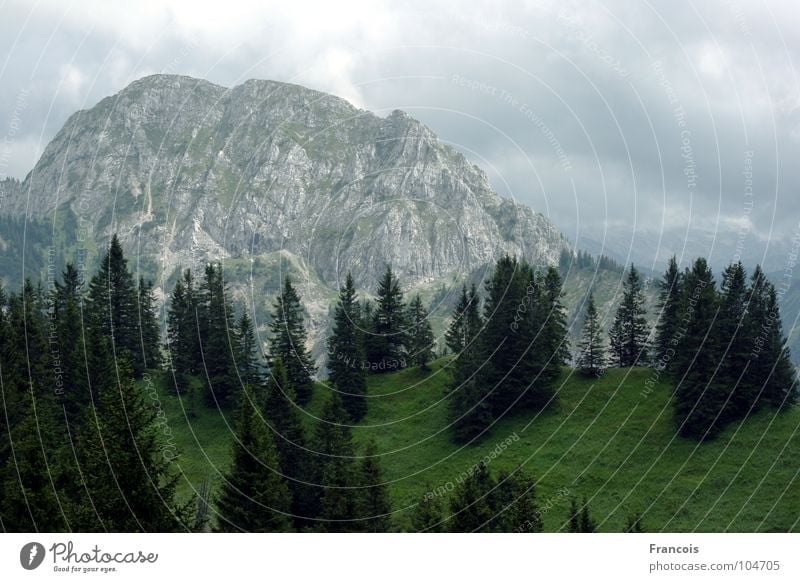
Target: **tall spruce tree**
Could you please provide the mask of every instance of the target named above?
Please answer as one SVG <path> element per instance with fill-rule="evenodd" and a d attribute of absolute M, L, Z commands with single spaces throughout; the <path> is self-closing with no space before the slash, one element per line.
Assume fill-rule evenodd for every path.
<path fill-rule="evenodd" d="M 469 533 L 483 531 L 490 523 L 495 514 L 490 503 L 491 496 L 495 483 L 490 474 L 486 463 L 481 461 L 464 480 L 457 484 L 450 498 L 450 507 L 451 519 L 449 523 L 451 532 Z"/>
<path fill-rule="evenodd" d="M 232 465 L 225 477 L 217 504 L 219 514 L 218 530 L 229 532 L 281 532 L 290 530 L 292 523 L 291 512 L 291 494 L 283 476 L 271 430 L 265 424 L 253 391 L 247 384 L 242 396 L 233 446 Z"/>
<path fill-rule="evenodd" d="M 97 332 L 107 338 L 114 357 L 121 358 L 128 354 L 133 366 L 133 372 L 137 377 L 141 375 L 145 367 L 137 315 L 137 295 L 132 276 L 129 271 L 121 244 L 115 233 L 97 271 L 89 283 L 88 300 L 92 314 L 89 324 L 97 327 Z"/>
<path fill-rule="evenodd" d="M 503 471 L 497 476 L 497 485 L 492 493 L 490 498 L 495 517 L 491 524 L 494 531 L 510 533 L 514 532 L 525 533 L 541 532 L 543 528 L 540 512 L 535 499 L 536 493 L 535 480 L 524 473 L 518 466 L 514 471 L 510 473 Z"/>
<path fill-rule="evenodd" d="M 714 332 L 713 325 L 718 305 L 718 300 L 713 275 L 704 258 L 698 258 L 685 278 L 681 302 L 681 320 L 685 322 L 676 359 L 676 387 L 674 400 L 675 418 L 680 434 L 697 439 L 714 437 L 723 425 L 723 408 L 726 398 L 727 388 L 719 384 L 715 376 L 721 355 L 720 340 Z"/>
<path fill-rule="evenodd" d="M 345 283 L 340 290 L 337 304 L 334 310 L 332 332 L 327 342 L 329 379 L 341 395 L 344 406 L 353 422 L 357 422 L 363 418 L 367 411 L 367 385 L 366 381 L 364 337 L 361 325 L 361 310 L 352 275 L 348 273 Z"/>
<path fill-rule="evenodd" d="M 284 282 L 283 290 L 277 297 L 273 306 L 272 321 L 270 327 L 272 335 L 270 344 L 269 357 L 270 363 L 278 358 L 282 360 L 287 372 L 287 378 L 293 389 L 299 404 L 304 405 L 310 401 L 313 390 L 313 382 L 312 377 L 316 370 L 306 347 L 307 337 L 303 321 L 303 308 L 299 297 L 292 283 L 291 278 L 287 275 Z"/>
<path fill-rule="evenodd" d="M 85 477 L 84 503 L 77 502 L 78 513 L 71 522 L 78 531 L 142 532 L 187 531 L 191 522 L 190 507 L 194 501 L 183 504 L 176 501 L 176 488 L 179 476 L 169 468 L 172 457 L 164 454 L 163 428 L 157 412 L 134 381 L 131 367 L 126 358 L 118 358 L 113 369 L 106 372 L 114 377 L 115 385 L 101 392 L 98 406 L 90 408 L 79 438 L 78 453 L 82 472 Z"/>
<path fill-rule="evenodd" d="M 766 378 L 760 400 L 770 406 L 778 408 L 786 408 L 796 402 L 796 391 L 797 375 L 790 359 L 790 355 L 782 329 L 777 293 L 772 283 L 767 283 L 766 310 L 768 317 L 762 328 L 765 336 L 765 349 L 760 353 L 756 353 L 756 357 L 763 357 L 766 362 L 765 368 L 769 368 L 769 374 Z"/>
<path fill-rule="evenodd" d="M 647 343 L 649 332 L 647 321 L 645 317 L 646 311 L 644 305 L 645 298 L 640 277 L 636 268 L 632 265 L 623 284 L 623 297 L 616 314 L 615 320 L 610 337 L 612 349 L 612 362 L 619 367 L 628 367 L 648 363 L 648 347 Z"/>
<path fill-rule="evenodd" d="M 236 322 L 236 338 L 237 342 L 235 364 L 237 368 L 241 383 L 251 386 L 256 394 L 260 393 L 260 371 L 258 365 L 256 339 L 252 321 L 246 311 L 243 311 Z"/>
<path fill-rule="evenodd" d="M 363 457 L 359 466 L 359 478 L 362 486 L 358 491 L 358 506 L 357 511 L 360 519 L 358 526 L 361 531 L 368 532 L 388 532 L 391 525 L 391 506 L 388 489 L 380 463 L 376 445 L 374 441 L 369 441 L 365 449 Z"/>
<path fill-rule="evenodd" d="M 445 531 L 445 521 L 444 510 L 441 498 L 430 493 L 431 488 L 427 483 L 425 488 L 426 492 L 414 508 L 411 517 L 411 523 L 413 531 L 421 533 L 439 533 Z"/>
<path fill-rule="evenodd" d="M 194 283 L 194 278 L 190 269 L 186 269 L 173 288 L 167 313 L 167 350 L 178 393 L 184 394 L 189 392 L 190 382 L 190 377 L 198 373 L 202 368 L 202 357 L 200 353 L 198 338 L 198 313 L 197 296 Z"/>
<path fill-rule="evenodd" d="M 157 301 L 154 293 L 152 281 L 146 281 L 140 277 L 138 284 L 137 319 L 138 323 L 140 346 L 143 367 L 153 369 L 160 367 L 162 358 L 160 348 L 161 343 L 160 336 L 160 327 L 158 321 L 158 314 Z"/>
<path fill-rule="evenodd" d="M 417 294 L 411 302 L 408 307 L 406 318 L 408 325 L 408 330 L 407 334 L 408 340 L 408 356 L 411 362 L 424 370 L 428 370 L 428 362 L 434 358 L 434 336 L 429 319 L 429 315 L 421 300 L 420 296 Z"/>
<path fill-rule="evenodd" d="M 386 269 L 377 289 L 377 303 L 372 315 L 371 333 L 366 340 L 367 358 L 370 370 L 379 373 L 393 371 L 406 366 L 406 346 L 407 340 L 406 333 L 405 306 L 400 284 L 389 265 Z"/>
<path fill-rule="evenodd" d="M 601 374 L 605 366 L 605 349 L 602 338 L 602 328 L 600 324 L 598 313 L 595 305 L 594 296 L 590 293 L 587 303 L 586 314 L 584 324 L 582 337 L 579 347 L 580 352 L 577 361 L 577 366 L 584 375 L 597 377 Z"/>
<path fill-rule="evenodd" d="M 336 532 L 351 532 L 360 530 L 359 511 L 358 480 L 349 419 L 338 394 L 334 391 L 323 409 L 320 421 L 316 428 L 314 440 L 314 451 L 319 457 L 314 463 L 316 477 L 315 481 L 320 486 L 319 509 L 317 526 L 321 531 Z"/>
<path fill-rule="evenodd" d="M 675 255 L 669 261 L 667 269 L 662 279 L 659 283 L 658 314 L 654 344 L 654 355 L 656 368 L 668 369 L 674 354 L 674 348 L 673 343 L 678 325 L 682 279 Z"/>
<path fill-rule="evenodd" d="M 719 306 L 714 327 L 714 332 L 720 340 L 720 361 L 715 380 L 725 392 L 721 395 L 725 400 L 725 411 L 722 423 L 745 416 L 747 411 L 738 409 L 735 393 L 747 389 L 741 382 L 752 342 L 749 337 L 744 326 L 746 313 L 746 295 L 747 289 L 746 274 L 740 261 L 729 265 L 722 273 L 722 286 L 719 295 Z"/>
<path fill-rule="evenodd" d="M 293 389 L 287 378 L 283 361 L 279 358 L 273 362 L 266 379 L 266 400 L 264 406 L 264 415 L 273 433 L 280 467 L 287 480 L 291 496 L 291 512 L 294 517 L 295 525 L 299 529 L 316 515 L 318 491 L 307 483 L 313 479 L 311 459 L 306 448 L 306 440 L 298 407 Z"/>
<path fill-rule="evenodd" d="M 205 271 L 205 277 L 200 288 L 200 304 L 198 308 L 200 319 L 200 337 L 206 384 L 205 400 L 209 405 L 230 408 L 238 401 L 241 383 L 236 373 L 234 360 L 237 345 L 235 329 L 233 308 L 228 296 L 227 287 L 224 281 L 221 265 L 207 264 Z"/>

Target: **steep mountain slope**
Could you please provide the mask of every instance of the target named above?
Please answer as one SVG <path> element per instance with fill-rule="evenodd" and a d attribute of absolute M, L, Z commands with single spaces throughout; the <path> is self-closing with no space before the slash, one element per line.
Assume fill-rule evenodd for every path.
<path fill-rule="evenodd" d="M 56 232 L 53 242 L 75 261 L 77 249 L 86 248 L 88 269 L 113 232 L 118 232 L 137 269 L 168 291 L 180 267 L 197 267 L 209 260 L 223 260 L 227 277 L 240 297 L 249 296 L 257 315 L 268 310 L 268 295 L 278 287 L 281 268 L 296 272 L 312 318 L 312 337 L 325 327 L 329 302 L 346 271 L 352 271 L 360 288 L 372 291 L 385 264 L 392 264 L 408 288 L 422 289 L 468 275 L 505 253 L 523 255 L 536 264 L 554 264 L 568 244 L 549 220 L 527 207 L 498 196 L 490 187 L 486 174 L 452 148 L 439 142 L 431 130 L 399 110 L 384 118 L 356 108 L 339 98 L 291 84 L 252 80 L 230 89 L 188 77 L 156 75 L 134 82 L 118 94 L 70 117 L 23 182 L 5 181 L 3 213 L 18 218 L 51 219 L 70 228 Z"/>

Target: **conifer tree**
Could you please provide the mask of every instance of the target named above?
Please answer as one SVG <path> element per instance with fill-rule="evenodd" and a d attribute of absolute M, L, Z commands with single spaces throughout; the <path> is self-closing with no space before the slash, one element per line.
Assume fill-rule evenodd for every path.
<path fill-rule="evenodd" d="M 420 296 L 416 295 L 409 305 L 406 318 L 409 327 L 408 332 L 408 356 L 412 363 L 424 370 L 428 369 L 428 362 L 434 358 L 434 337 L 428 315 L 428 312 L 422 303 Z"/>
<path fill-rule="evenodd" d="M 163 431 L 155 408 L 148 403 L 133 379 L 131 366 L 125 357 L 116 360 L 116 367 L 106 372 L 114 378 L 114 386 L 100 392 L 99 405 L 89 409 L 78 440 L 80 466 L 85 478 L 85 490 L 83 501 L 76 501 L 77 513 L 70 523 L 79 531 L 139 532 L 184 531 L 188 529 L 191 517 L 190 506 L 193 500 L 185 504 L 177 503 L 175 493 L 178 477 L 170 468 L 170 457 L 164 454 L 162 435 Z"/>
<path fill-rule="evenodd" d="M 445 335 L 446 344 L 452 354 L 458 355 L 466 346 L 468 342 L 467 326 L 468 324 L 466 314 L 470 304 L 466 285 L 465 283 L 462 287 L 458 302 L 454 310 L 451 322 Z"/>
<path fill-rule="evenodd" d="M 777 294 L 772 283 L 767 283 L 766 290 L 766 309 L 767 317 L 761 328 L 757 342 L 761 339 L 763 332 L 764 348 L 760 353 L 756 349 L 751 359 L 764 359 L 759 367 L 770 370 L 768 375 L 762 379 L 761 384 L 764 390 L 761 390 L 760 401 L 770 406 L 778 408 L 786 408 L 796 401 L 796 391 L 797 375 L 789 356 L 789 350 L 786 344 L 786 338 L 783 334 Z"/>
<path fill-rule="evenodd" d="M 572 498 L 570 502 L 570 516 L 567 527 L 567 533 L 581 533 L 580 511 L 579 510 L 575 498 Z"/>
<path fill-rule="evenodd" d="M 198 308 L 193 276 L 190 269 L 186 269 L 173 288 L 167 313 L 167 351 L 169 355 L 172 370 L 178 392 L 184 394 L 188 392 L 190 377 L 202 370 L 202 358 L 199 347 L 198 338 Z"/>
<path fill-rule="evenodd" d="M 334 532 L 359 531 L 359 499 L 357 493 L 358 479 L 353 456 L 354 450 L 348 417 L 338 394 L 334 391 L 322 411 L 321 419 L 316 429 L 314 441 L 314 451 L 319 457 L 314 463 L 316 471 L 316 480 L 321 490 L 319 501 L 318 528 L 323 531 Z"/>
<path fill-rule="evenodd" d="M 640 533 L 645 532 L 641 525 L 641 521 L 642 517 L 640 513 L 636 513 L 626 517 L 626 522 L 625 527 L 623 531 L 625 533 Z"/>
<path fill-rule="evenodd" d="M 612 348 L 613 363 L 620 367 L 627 367 L 644 364 L 648 361 L 648 348 L 647 343 L 649 332 L 647 321 L 644 316 L 646 312 L 644 305 L 645 298 L 640 278 L 637 269 L 632 265 L 623 284 L 623 297 L 617 312 L 610 337 Z"/>
<path fill-rule="evenodd" d="M 160 330 L 158 319 L 157 301 L 153 291 L 153 283 L 140 278 L 138 285 L 138 299 L 137 306 L 138 310 L 137 319 L 140 332 L 140 338 L 143 367 L 153 369 L 160 367 L 162 359 L 160 349 Z"/>
<path fill-rule="evenodd" d="M 366 447 L 359 468 L 359 476 L 361 483 L 361 488 L 359 492 L 358 515 L 360 519 L 357 525 L 362 532 L 389 532 L 391 521 L 391 506 L 388 489 L 381 468 L 376 445 L 374 441 L 370 441 Z"/>
<path fill-rule="evenodd" d="M 667 269 L 662 279 L 659 283 L 658 314 L 654 346 L 654 355 L 657 368 L 668 368 L 674 353 L 673 343 L 678 325 L 682 279 L 675 256 L 669 260 Z"/>
<path fill-rule="evenodd" d="M 310 401 L 313 389 L 313 382 L 312 377 L 316 370 L 306 347 L 307 337 L 303 322 L 303 308 L 298 295 L 288 274 L 284 282 L 283 290 L 277 297 L 273 306 L 272 321 L 270 327 L 272 335 L 270 344 L 269 357 L 270 363 L 280 357 L 286 369 L 288 381 L 292 386 L 299 404 L 304 405 Z"/>
<path fill-rule="evenodd" d="M 88 295 L 89 308 L 92 312 L 92 318 L 89 323 L 97 327 L 97 332 L 108 339 L 114 358 L 123 358 L 126 353 L 131 360 L 134 374 L 138 377 L 144 370 L 144 356 L 142 352 L 137 313 L 137 296 L 132 276 L 129 271 L 120 241 L 115 233 L 100 264 L 100 268 L 90 281 Z"/>
<path fill-rule="evenodd" d="M 494 515 L 493 509 L 490 504 L 489 499 L 495 484 L 485 464 L 482 460 L 462 482 L 458 483 L 450 498 L 450 510 L 451 516 L 450 531 L 455 532 L 468 533 L 482 531 L 490 522 Z"/>
<path fill-rule="evenodd" d="M 437 533 L 445 531 L 445 519 L 443 505 L 440 498 L 430 493 L 431 489 L 427 484 L 425 488 L 426 492 L 414 508 L 411 518 L 411 524 L 414 532 Z"/>
<path fill-rule="evenodd" d="M 396 370 L 405 366 L 406 358 L 406 335 L 405 306 L 399 282 L 388 264 L 377 289 L 377 303 L 372 314 L 371 334 L 368 339 L 366 346 L 370 370 L 380 373 Z"/>
<path fill-rule="evenodd" d="M 747 390 L 747 386 L 740 384 L 752 342 L 744 327 L 746 311 L 746 275 L 741 262 L 730 264 L 723 272 L 721 292 L 719 294 L 719 307 L 713 332 L 720 340 L 720 363 L 714 379 L 724 391 L 721 397 L 725 399 L 725 408 L 724 417 L 720 422 L 725 422 L 744 417 L 748 410 L 738 410 L 735 392 Z"/>
<path fill-rule="evenodd" d="M 246 311 L 243 311 L 237 320 L 236 325 L 236 329 L 237 351 L 235 361 L 236 366 L 242 383 L 252 387 L 255 394 L 259 394 L 260 376 L 257 358 L 256 338 L 252 321 Z"/>
<path fill-rule="evenodd" d="M 206 384 L 206 401 L 209 405 L 229 408 L 236 403 L 241 385 L 235 369 L 236 336 L 233 315 L 233 308 L 228 296 L 221 265 L 207 264 L 205 271 L 205 277 L 200 289 L 200 304 L 198 310 L 200 317 L 200 337 Z"/>
<path fill-rule="evenodd" d="M 713 275 L 705 260 L 700 257 L 686 276 L 681 301 L 681 318 L 686 322 L 676 358 L 675 418 L 681 435 L 699 439 L 714 437 L 723 425 L 722 415 L 727 389 L 717 383 L 715 375 L 721 354 L 719 340 L 712 327 L 718 304 Z"/>
<path fill-rule="evenodd" d="M 584 496 L 580 516 L 580 529 L 581 533 L 592 533 L 596 532 L 596 524 L 593 518 L 591 517 L 589 509 L 588 500 Z"/>
<path fill-rule="evenodd" d="M 551 266 L 546 270 L 542 287 L 544 298 L 542 304 L 546 311 L 546 316 L 544 320 L 544 336 L 541 343 L 545 348 L 548 358 L 545 380 L 553 381 L 560 373 L 560 368 L 570 360 L 570 353 L 568 339 L 568 329 L 566 311 L 562 301 L 563 294 L 561 278 L 556 268 Z"/>
<path fill-rule="evenodd" d="M 605 366 L 605 350 L 602 339 L 602 330 L 594 300 L 594 296 L 590 293 L 587 303 L 586 315 L 584 323 L 582 339 L 579 345 L 580 352 L 577 361 L 577 366 L 584 375 L 597 377 L 601 374 Z"/>
<path fill-rule="evenodd" d="M 544 529 L 535 497 L 535 481 L 524 473 L 518 466 L 512 473 L 502 472 L 497 476 L 497 485 L 490 498 L 495 516 L 492 525 L 494 530 L 500 532 L 512 532 L 529 533 L 540 532 Z"/>
<path fill-rule="evenodd" d="M 252 389 L 246 384 L 242 397 L 236 431 L 233 444 L 232 465 L 224 479 L 217 505 L 219 514 L 218 527 L 219 531 L 272 532 L 288 531 L 293 523 L 290 515 L 291 503 L 291 494 L 282 473 L 271 430 L 267 427 L 261 414 Z"/>
<path fill-rule="evenodd" d="M 266 401 L 264 405 L 264 415 L 273 433 L 273 439 L 276 446 L 279 464 L 287 480 L 291 496 L 291 511 L 298 529 L 309 519 L 315 517 L 316 501 L 319 491 L 306 483 L 310 481 L 312 465 L 306 449 L 306 440 L 303 430 L 302 423 L 292 386 L 288 381 L 282 360 L 278 358 L 273 363 L 267 375 L 266 386 Z"/>
<path fill-rule="evenodd" d="M 361 316 L 361 311 L 352 276 L 348 273 L 344 286 L 340 289 L 338 302 L 334 310 L 332 333 L 327 342 L 329 379 L 341 395 L 344 406 L 353 422 L 357 422 L 363 418 L 367 411 L 367 401 L 366 397 L 367 387 L 364 365 L 365 355 Z"/>

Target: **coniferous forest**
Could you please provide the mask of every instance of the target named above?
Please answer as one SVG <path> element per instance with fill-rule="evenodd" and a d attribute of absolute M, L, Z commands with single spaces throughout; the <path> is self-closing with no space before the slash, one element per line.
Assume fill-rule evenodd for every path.
<path fill-rule="evenodd" d="M 232 301 L 222 263 L 209 263 L 200 274 L 185 268 L 171 289 L 161 324 L 152 282 L 134 276 L 119 240 L 114 235 L 95 272 L 87 277 L 69 263 L 50 285 L 28 280 L 17 290 L 0 289 L 0 362 L 4 409 L 0 447 L 0 521 L 3 531 L 186 531 L 321 532 L 455 531 L 537 532 L 546 528 L 551 500 L 537 498 L 537 476 L 521 465 L 496 470 L 491 462 L 521 437 L 515 432 L 446 485 L 425 483 L 423 495 L 402 508 L 392 501 L 386 462 L 373 439 L 355 438 L 376 404 L 370 390 L 402 374 L 443 374 L 444 433 L 461 451 L 481 446 L 492 436 L 494 426 L 516 417 L 533 425 L 562 408 L 562 388 L 573 370 L 593 387 L 615 368 L 649 370 L 641 390 L 646 397 L 660 382 L 672 385 L 670 422 L 677 437 L 708 447 L 730 424 L 743 423 L 763 409 L 779 414 L 796 404 L 796 377 L 786 349 L 775 288 L 758 266 L 750 273 L 737 261 L 716 277 L 702 257 L 681 272 L 674 257 L 659 282 L 657 313 L 647 314 L 642 278 L 633 265 L 624 272 L 619 302 L 606 333 L 592 293 L 587 298 L 579 343 L 571 347 L 561 276 L 555 267 L 538 268 L 518 257 L 502 256 L 481 285 L 460 286 L 446 331 L 437 342 L 425 302 L 416 294 L 409 300 L 391 266 L 387 266 L 373 297 L 360 296 L 355 278 L 348 274 L 331 309 L 331 328 L 326 343 L 326 380 L 321 381 L 309 350 L 304 303 L 289 275 L 274 298 L 266 343 L 262 344 L 250 311 Z M 179 400 L 187 426 L 210 411 L 224 418 L 229 431 L 227 463 L 211 488 L 205 481 L 186 495 L 173 433 L 160 399 Z M 549 524 L 550 531 L 593 532 L 599 528 L 587 498 L 574 489 L 563 495 L 567 520 Z M 630 511 L 623 531 L 645 531 L 647 519 Z"/>

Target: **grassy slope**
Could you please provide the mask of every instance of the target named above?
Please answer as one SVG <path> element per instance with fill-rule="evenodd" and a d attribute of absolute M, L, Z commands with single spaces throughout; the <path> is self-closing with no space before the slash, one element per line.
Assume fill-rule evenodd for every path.
<path fill-rule="evenodd" d="M 659 382 L 647 397 L 641 391 L 653 372 L 647 369 L 611 370 L 601 379 L 594 382 L 565 371 L 559 391 L 559 404 L 537 416 L 525 412 L 500 420 L 478 446 L 458 447 L 450 442 L 446 424 L 446 401 L 442 400 L 447 377 L 444 360 L 439 360 L 428 374 L 415 369 L 370 379 L 370 413 L 354 431 L 356 441 L 376 440 L 397 513 L 394 522 L 401 527 L 408 526 L 409 508 L 425 491 L 455 483 L 459 475 L 508 437 L 519 437 L 489 463 L 493 471 L 522 466 L 539 481 L 538 494 L 546 530 L 557 530 L 567 518 L 569 502 L 562 489 L 577 497 L 587 496 L 601 531 L 621 531 L 627 514 L 642 512 L 644 527 L 650 531 L 800 531 L 800 484 L 796 451 L 800 443 L 800 408 L 778 415 L 766 410 L 742 423 L 729 427 L 718 440 L 700 445 L 675 437 L 669 400 L 671 387 Z M 217 477 L 216 467 L 225 468 L 228 452 L 227 429 L 219 413 L 203 410 L 189 426 L 175 397 L 164 396 L 163 402 L 182 453 L 177 463 L 190 482 L 196 484 L 206 476 Z M 310 429 L 327 391 L 321 384 L 307 418 Z"/>

